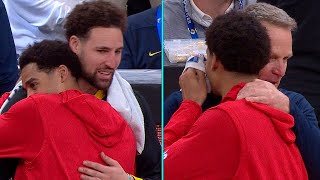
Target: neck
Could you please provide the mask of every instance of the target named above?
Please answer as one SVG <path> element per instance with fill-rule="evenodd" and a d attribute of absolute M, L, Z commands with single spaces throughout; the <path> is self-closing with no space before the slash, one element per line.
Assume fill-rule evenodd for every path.
<path fill-rule="evenodd" d="M 60 88 L 61 92 L 68 90 L 77 89 L 75 90 L 80 90 L 80 88 L 76 79 L 74 78 L 67 80 L 62 84 L 61 83 Z"/>
<path fill-rule="evenodd" d="M 247 75 L 239 73 L 231 72 L 227 72 L 222 76 L 218 78 L 222 80 L 222 81 L 217 83 L 216 90 L 218 94 L 222 96 L 222 98 L 224 98 L 226 94 L 230 91 L 233 86 L 242 82 L 250 82 L 257 78 L 257 75 Z"/>
<path fill-rule="evenodd" d="M 91 94 L 93 95 L 99 90 L 93 86 L 87 82 L 87 81 L 82 78 L 79 78 L 78 83 L 81 91 L 87 93 L 87 94 Z"/>
<path fill-rule="evenodd" d="M 220 15 L 224 14 L 225 12 L 228 8 L 232 2 L 232 0 L 193 0 L 194 3 L 200 10 L 206 14 L 207 14 L 213 19 Z"/>

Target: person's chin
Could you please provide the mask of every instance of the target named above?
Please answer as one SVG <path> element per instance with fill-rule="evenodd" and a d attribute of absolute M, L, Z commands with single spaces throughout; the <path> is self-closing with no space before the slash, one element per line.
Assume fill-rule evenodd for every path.
<path fill-rule="evenodd" d="M 278 82 L 274 84 L 276 88 L 278 88 L 280 84 L 280 82 Z"/>
<path fill-rule="evenodd" d="M 97 85 L 98 89 L 103 90 L 108 90 L 108 88 L 109 88 L 111 83 L 109 79 L 108 81 L 102 80 L 104 81 L 99 81 L 96 83 L 96 87 Z"/>

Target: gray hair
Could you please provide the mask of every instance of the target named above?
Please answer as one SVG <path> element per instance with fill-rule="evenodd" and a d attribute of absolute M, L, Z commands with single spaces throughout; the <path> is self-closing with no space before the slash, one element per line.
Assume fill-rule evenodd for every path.
<path fill-rule="evenodd" d="M 244 9 L 244 12 L 255 17 L 256 18 L 260 21 L 263 21 L 269 23 L 273 25 L 280 26 L 286 28 L 290 28 L 288 29 L 293 30 L 295 29 L 297 25 L 295 20 L 288 15 L 285 11 L 272 5 L 265 3 L 255 3 L 248 6 Z"/>

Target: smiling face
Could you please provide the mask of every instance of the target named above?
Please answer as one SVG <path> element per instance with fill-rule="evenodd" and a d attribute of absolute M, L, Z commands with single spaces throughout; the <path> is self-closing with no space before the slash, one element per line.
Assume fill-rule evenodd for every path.
<path fill-rule="evenodd" d="M 262 23 L 267 29 L 271 42 L 271 54 L 269 63 L 259 72 L 259 79 L 261 79 L 269 82 L 273 84 L 277 87 L 278 87 L 282 78 L 285 74 L 287 66 L 287 62 L 288 60 L 292 55 L 292 37 L 291 30 L 288 28 L 281 27 L 269 24 L 270 23 L 263 22 Z"/>
<path fill-rule="evenodd" d="M 27 65 L 21 70 L 21 78 L 23 87 L 27 92 L 27 96 L 29 96 L 35 94 L 47 94 L 58 93 L 62 91 L 59 89 L 60 85 L 60 78 L 59 74 L 56 69 L 54 69 L 49 72 L 48 72 L 44 70 L 39 70 L 37 64 L 35 63 L 31 63 Z"/>
<path fill-rule="evenodd" d="M 117 28 L 110 28 L 98 27 L 90 30 L 88 34 L 88 38 L 84 39 L 79 39 L 74 43 L 70 43 L 74 52 L 78 55 L 81 63 L 83 73 L 82 74 L 82 78 L 86 80 L 89 84 L 100 90 L 107 90 L 112 82 L 113 76 L 116 69 L 120 63 L 123 46 L 123 35 L 121 29 Z"/>

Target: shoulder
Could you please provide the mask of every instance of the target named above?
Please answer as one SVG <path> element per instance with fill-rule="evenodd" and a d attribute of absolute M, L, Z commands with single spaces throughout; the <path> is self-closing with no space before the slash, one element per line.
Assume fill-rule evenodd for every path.
<path fill-rule="evenodd" d="M 156 25 L 156 18 L 157 8 L 152 8 L 147 10 L 146 10 L 142 12 L 132 15 L 128 17 L 128 30 L 134 30 L 142 28 L 151 27 L 155 27 Z"/>
<path fill-rule="evenodd" d="M 228 131 L 228 132 L 232 131 L 236 132 L 237 126 L 232 117 L 232 116 L 228 110 L 216 106 L 216 107 L 209 108 L 209 109 L 202 113 L 202 114 L 196 122 L 195 122 L 194 126 L 201 129 L 208 129 L 209 132 L 207 133 L 215 133 L 221 130 L 221 128 L 225 130 L 222 131 Z M 213 131 L 214 131 L 216 132 L 212 132 Z"/>
<path fill-rule="evenodd" d="M 164 2 L 164 7 L 165 11 L 164 16 L 164 22 L 170 22 L 175 19 L 182 19 L 184 18 L 183 5 L 181 1 L 179 0 L 168 0 Z"/>
<path fill-rule="evenodd" d="M 212 108 L 209 109 L 218 109 L 223 110 L 227 112 L 237 111 L 244 108 L 244 107 L 248 106 L 247 103 L 247 101 L 243 99 L 239 100 L 237 100 L 224 102 L 219 104 L 216 106 Z M 240 109 L 237 109 L 238 108 Z"/>
<path fill-rule="evenodd" d="M 8 111 L 9 112 L 15 112 L 20 114 L 29 113 L 33 114 L 34 111 L 37 111 L 39 106 L 37 104 L 34 98 L 30 97 L 23 99 L 15 103 Z"/>
<path fill-rule="evenodd" d="M 170 104 L 176 102 L 177 102 L 181 103 L 182 101 L 182 92 L 180 91 L 176 91 L 172 93 L 165 99 L 165 104 L 168 104 L 166 103 Z"/>
<path fill-rule="evenodd" d="M 245 7 L 252 4 L 256 3 L 256 0 L 244 0 L 244 5 Z"/>
<path fill-rule="evenodd" d="M 279 90 L 283 93 L 289 98 L 290 102 L 290 104 L 293 103 L 297 105 L 302 104 L 306 104 L 311 107 L 311 105 L 308 101 L 302 94 L 295 92 L 286 90 L 286 89 L 279 88 Z"/>
<path fill-rule="evenodd" d="M 58 94 L 35 94 L 25 99 L 30 99 L 28 98 L 32 99 L 35 103 L 47 103 L 45 104 L 51 103 L 57 101 L 61 101 L 60 98 L 61 100 L 61 96 Z"/>

